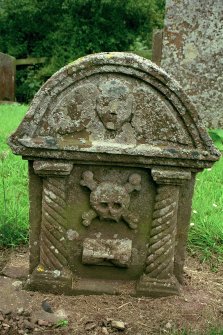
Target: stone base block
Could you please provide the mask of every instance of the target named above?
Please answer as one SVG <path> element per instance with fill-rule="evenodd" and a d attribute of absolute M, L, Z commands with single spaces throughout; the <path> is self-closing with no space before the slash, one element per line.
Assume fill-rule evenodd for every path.
<path fill-rule="evenodd" d="M 41 267 L 37 267 L 29 277 L 26 282 L 25 287 L 27 289 L 34 290 L 34 291 L 38 290 L 44 292 L 49 292 L 57 294 L 70 294 L 72 287 L 72 273 L 68 270 L 66 270 L 62 272 L 58 270 L 51 271 L 47 270 L 42 270 L 42 268 Z"/>
<path fill-rule="evenodd" d="M 136 295 L 135 285 L 135 281 L 110 280 L 94 279 L 88 279 L 74 280 L 73 283 L 72 290 L 72 294 L 86 294 L 84 295 L 91 294 L 108 294 L 113 295 L 126 294 L 134 296 Z"/>
<path fill-rule="evenodd" d="M 82 278 L 76 277 L 69 272 L 60 274 L 56 271 L 48 271 L 40 272 L 36 269 L 30 276 L 27 281 L 25 287 L 27 289 L 36 291 L 49 292 L 57 294 L 77 295 L 82 294 L 88 295 L 95 294 L 104 294 L 117 295 L 125 293 L 134 296 L 136 292 L 135 287 L 135 281 L 110 280 L 106 280 L 89 278 Z"/>
<path fill-rule="evenodd" d="M 26 288 L 28 289 L 54 293 L 56 294 L 61 293 L 69 295 L 76 295 L 83 294 L 87 295 L 94 294 L 109 294 L 113 295 L 126 294 L 133 296 L 138 296 L 159 297 L 179 294 L 179 284 L 175 277 L 168 279 L 162 280 L 151 278 L 147 275 L 143 275 L 138 282 L 134 281 L 114 280 L 108 280 L 89 278 L 83 278 L 75 277 L 70 271 L 60 272 L 58 270 L 52 271 L 41 271 L 37 268 L 30 276 L 26 284 Z"/>
<path fill-rule="evenodd" d="M 179 284 L 175 277 L 172 277 L 168 279 L 161 279 L 151 278 L 147 275 L 143 275 L 139 281 L 137 285 L 137 296 L 141 296 L 160 297 L 172 295 L 178 295 L 179 293 Z"/>

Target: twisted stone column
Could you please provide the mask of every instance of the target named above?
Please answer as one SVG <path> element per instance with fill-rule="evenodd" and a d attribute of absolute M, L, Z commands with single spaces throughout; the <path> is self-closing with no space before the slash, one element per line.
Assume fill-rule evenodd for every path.
<path fill-rule="evenodd" d="M 155 202 L 149 241 L 148 246 L 148 253 L 144 275 L 141 277 L 137 287 L 137 292 L 139 293 L 156 296 L 174 294 L 178 293 L 178 283 L 173 273 L 175 246 L 175 242 L 177 223 L 177 215 L 179 196 L 180 186 L 184 181 L 191 178 L 190 172 L 166 168 L 152 168 L 152 175 L 154 180 L 157 184 L 157 193 L 155 198 Z"/>
<path fill-rule="evenodd" d="M 177 211 L 179 191 L 179 187 L 177 186 L 158 185 L 157 193 L 155 201 L 155 206 L 153 214 L 153 218 L 150 236 L 148 252 L 148 256 L 146 262 L 146 268 L 145 273 L 149 274 L 150 278 L 158 278 L 160 279 L 169 278 L 173 272 L 173 264 L 175 244 L 176 227 L 177 219 Z"/>
<path fill-rule="evenodd" d="M 44 180 L 43 181 L 42 215 L 41 233 L 40 240 L 40 264 L 46 269 L 53 270 L 57 269 L 60 270 L 67 266 L 67 245 L 65 237 L 66 229 L 66 184 L 66 180 L 63 178 L 59 178 L 51 177 Z"/>
<path fill-rule="evenodd" d="M 35 173 L 43 177 L 42 204 L 42 217 L 40 237 L 40 259 L 38 268 L 39 272 L 50 271 L 56 271 L 54 270 L 62 271 L 66 270 L 68 263 L 68 257 L 66 237 L 67 224 L 66 211 L 66 176 L 70 174 L 72 167 L 72 165 L 68 163 L 56 163 L 38 161 L 34 163 L 34 167 Z"/>

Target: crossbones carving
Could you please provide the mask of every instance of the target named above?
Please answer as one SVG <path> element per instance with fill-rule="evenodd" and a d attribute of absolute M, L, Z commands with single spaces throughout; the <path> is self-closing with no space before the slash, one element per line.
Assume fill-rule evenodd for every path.
<path fill-rule="evenodd" d="M 118 222 L 123 219 L 128 225 L 132 230 L 137 228 L 138 217 L 129 211 L 130 197 L 130 193 L 134 191 L 134 190 L 139 191 L 141 190 L 141 176 L 135 173 L 130 175 L 128 182 L 123 186 L 113 182 L 99 182 L 94 179 L 94 174 L 89 170 L 84 172 L 81 179 L 80 184 L 87 187 L 91 190 L 90 198 L 90 202 L 92 209 L 88 211 L 83 213 L 82 217 L 83 221 L 82 222 L 84 226 L 89 226 L 94 218 L 98 217 L 101 219 L 109 219 Z"/>

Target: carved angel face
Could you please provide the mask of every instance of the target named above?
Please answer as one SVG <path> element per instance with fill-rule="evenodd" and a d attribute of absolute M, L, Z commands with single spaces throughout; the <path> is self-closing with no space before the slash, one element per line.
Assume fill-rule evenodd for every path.
<path fill-rule="evenodd" d="M 121 128 L 124 123 L 130 121 L 131 117 L 132 111 L 133 98 L 129 91 L 130 91 L 125 83 L 115 79 L 106 82 L 99 85 L 100 93 L 97 99 L 97 112 L 102 122 L 107 129 L 112 130 L 117 130 Z"/>
<path fill-rule="evenodd" d="M 98 214 L 100 218 L 107 219 L 111 219 L 117 222 L 121 219 L 129 205 L 130 201 L 130 197 L 126 189 L 122 186 L 108 182 L 103 182 L 91 193 L 90 197 L 90 201 L 91 205 Z"/>

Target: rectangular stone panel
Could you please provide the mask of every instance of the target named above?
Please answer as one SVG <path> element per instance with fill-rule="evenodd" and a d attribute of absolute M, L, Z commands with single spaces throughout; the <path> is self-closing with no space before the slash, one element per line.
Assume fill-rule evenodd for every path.
<path fill-rule="evenodd" d="M 69 262 L 71 269 L 81 277 L 94 278 L 100 277 L 122 279 L 130 279 L 137 278 L 143 272 L 144 264 L 147 254 L 147 248 L 148 236 L 151 224 L 151 214 L 153 209 L 155 193 L 155 187 L 151 177 L 147 170 L 143 169 L 106 166 L 80 165 L 75 165 L 67 182 L 67 219 L 68 225 L 67 229 Z M 129 179 L 132 174 L 137 174 L 141 176 L 141 190 L 132 190 L 127 196 L 125 189 Z M 84 184 L 83 180 L 83 176 L 86 171 L 91 171 L 93 180 L 97 182 L 97 188 L 91 191 L 87 176 Z M 89 241 L 95 245 L 91 258 L 89 255 Z M 126 246 L 128 256 L 126 260 L 122 260 L 124 246 Z M 123 209 L 124 202 L 123 197 L 129 197 L 129 202 L 126 206 L 126 210 Z M 132 227 L 130 226 L 132 218 L 137 219 L 137 225 Z M 120 243 L 120 249 L 118 255 L 116 252 L 117 243 Z M 100 253 L 104 261 L 96 260 Z M 109 256 L 114 257 L 114 263 L 109 262 Z M 85 265 L 90 263 L 95 263 L 95 265 Z"/>

